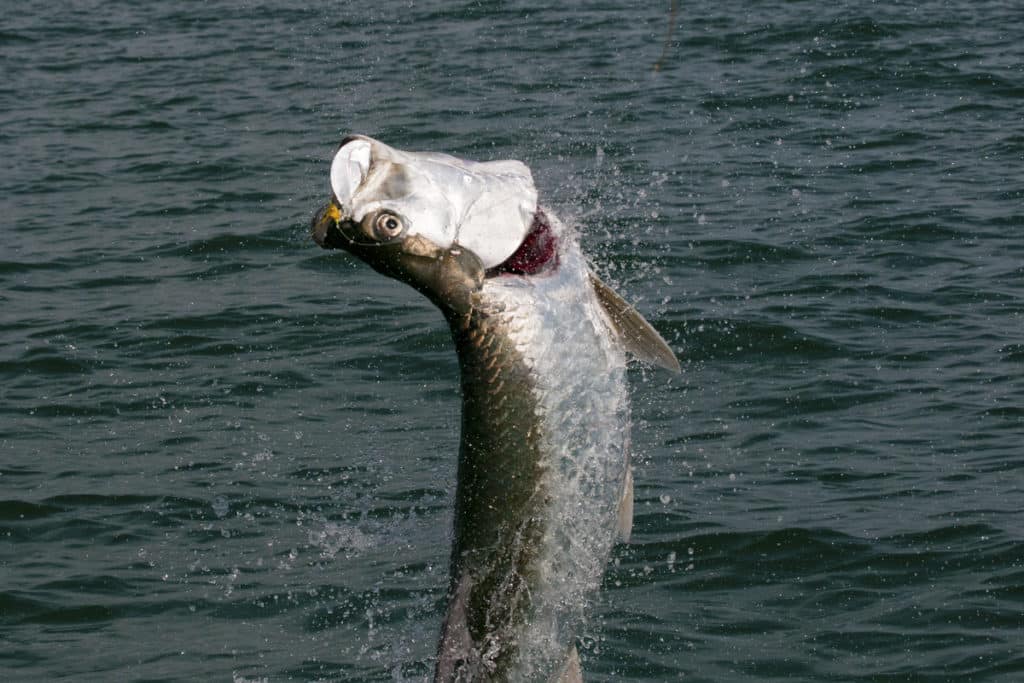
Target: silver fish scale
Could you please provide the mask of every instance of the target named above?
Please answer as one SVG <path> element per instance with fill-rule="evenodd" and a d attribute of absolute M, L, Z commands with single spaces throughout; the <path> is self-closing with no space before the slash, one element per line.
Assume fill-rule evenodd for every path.
<path fill-rule="evenodd" d="M 588 278 L 589 270 L 575 240 L 561 224 L 560 268 L 551 275 L 527 277 L 507 276 L 487 280 L 479 300 L 489 315 L 498 317 L 531 372 L 539 421 L 545 474 L 546 508 L 535 512 L 550 522 L 537 559 L 538 580 L 530 594 L 535 613 L 521 632 L 517 671 L 509 680 L 540 680 L 534 675 L 563 660 L 592 594 L 598 588 L 615 539 L 615 526 L 628 463 L 629 415 L 624 353 L 616 346 Z"/>

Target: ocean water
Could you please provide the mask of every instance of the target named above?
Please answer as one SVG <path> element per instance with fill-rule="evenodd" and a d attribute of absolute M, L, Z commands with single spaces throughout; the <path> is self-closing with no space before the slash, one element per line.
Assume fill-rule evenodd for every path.
<path fill-rule="evenodd" d="M 429 678 L 443 608 L 458 422 L 457 365 L 440 315 L 412 291 L 308 240 L 308 219 L 327 196 L 328 161 L 344 133 L 363 132 L 402 148 L 438 150 L 478 159 L 519 158 L 531 165 L 545 203 L 578 228 L 596 267 L 663 332 L 684 362 L 680 376 L 638 366 L 633 371 L 637 504 L 633 543 L 618 548 L 579 644 L 586 681 L 1019 681 L 1024 679 L 1024 20 L 1018 2 L 712 3 L 522 2 L 280 3 L 221 0 L 153 3 L 28 1 L 7 6 L 0 32 L 0 236 L 0 681 L 421 681 Z"/>

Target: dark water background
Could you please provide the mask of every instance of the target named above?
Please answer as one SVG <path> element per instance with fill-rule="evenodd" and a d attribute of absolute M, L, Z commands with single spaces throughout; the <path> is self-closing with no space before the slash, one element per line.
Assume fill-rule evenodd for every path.
<path fill-rule="evenodd" d="M 344 2 L 31 2 L 6 4 L 0 40 L 0 681 L 417 681 L 429 674 L 442 611 L 458 418 L 457 368 L 440 316 L 414 293 L 308 241 L 306 222 L 327 195 L 328 160 L 344 132 L 366 132 L 399 147 L 529 162 L 547 203 L 579 226 L 598 267 L 644 311 L 685 359 L 682 377 L 636 368 L 637 517 L 633 544 L 619 549 L 580 645 L 587 681 L 1024 681 L 1024 13 L 1019 2 L 685 2 L 660 73 L 670 3 L 407 2 L 384 5 Z"/>

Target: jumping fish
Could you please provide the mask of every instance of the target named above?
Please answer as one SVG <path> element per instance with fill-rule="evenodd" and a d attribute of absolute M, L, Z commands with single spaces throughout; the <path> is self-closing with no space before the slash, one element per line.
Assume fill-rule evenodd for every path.
<path fill-rule="evenodd" d="M 418 289 L 443 312 L 452 333 L 460 365 L 462 414 L 448 602 L 439 642 L 434 682 L 582 682 L 575 638 L 587 605 L 598 586 L 616 538 L 627 540 L 632 522 L 633 489 L 630 462 L 626 353 L 678 372 L 681 366 L 665 342 L 644 318 L 592 272 L 579 247 L 575 234 L 539 203 L 530 170 L 519 161 L 472 162 L 437 153 L 399 151 L 364 135 L 345 138 L 333 160 L 330 175 L 332 198 L 313 218 L 312 237 L 322 248 L 342 248 L 380 272 Z"/>

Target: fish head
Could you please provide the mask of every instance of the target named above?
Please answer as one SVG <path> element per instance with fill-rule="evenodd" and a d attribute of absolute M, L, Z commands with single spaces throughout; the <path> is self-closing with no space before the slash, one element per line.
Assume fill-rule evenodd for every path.
<path fill-rule="evenodd" d="M 344 249 L 378 271 L 415 287 L 443 309 L 458 311 L 469 305 L 468 296 L 481 287 L 487 270 L 505 262 L 522 246 L 537 213 L 537 194 L 528 168 L 519 161 L 472 162 L 439 153 L 405 152 L 364 136 L 350 136 L 343 141 L 331 164 L 331 199 L 313 218 L 312 237 L 321 247 Z"/>
<path fill-rule="evenodd" d="M 422 235 L 409 235 L 405 225 L 399 216 L 385 210 L 370 213 L 358 221 L 344 214 L 333 199 L 314 216 L 312 229 L 313 239 L 323 248 L 345 250 L 383 274 L 408 284 L 424 294 L 446 313 L 464 314 L 472 308 L 472 294 L 481 288 L 485 275 L 483 264 L 473 252 L 457 247 L 441 247 Z"/>

